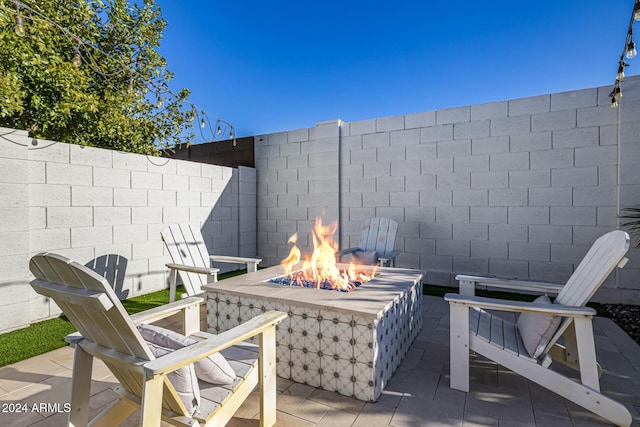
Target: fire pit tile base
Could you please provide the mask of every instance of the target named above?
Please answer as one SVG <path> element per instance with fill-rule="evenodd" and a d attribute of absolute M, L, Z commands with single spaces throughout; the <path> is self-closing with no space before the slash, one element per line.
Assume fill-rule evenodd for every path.
<path fill-rule="evenodd" d="M 277 375 L 291 380 L 356 398 L 363 401 L 376 401 L 422 327 L 422 283 L 418 277 L 390 300 L 383 310 L 374 315 L 368 312 L 349 314 L 342 311 L 334 311 L 328 306 L 318 306 L 300 305 L 294 301 L 257 295 L 242 297 L 221 289 L 207 289 L 207 319 L 210 332 L 217 333 L 225 331 L 265 311 L 276 310 L 287 312 L 289 316 L 278 326 L 276 331 Z"/>

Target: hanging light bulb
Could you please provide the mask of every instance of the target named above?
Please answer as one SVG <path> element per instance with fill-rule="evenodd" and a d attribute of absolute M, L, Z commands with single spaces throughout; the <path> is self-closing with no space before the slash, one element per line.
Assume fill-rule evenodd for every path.
<path fill-rule="evenodd" d="M 638 1 L 637 0 L 634 6 L 633 19 L 636 21 L 640 21 L 640 2 Z"/>
<path fill-rule="evenodd" d="M 611 100 L 611 108 L 617 108 L 619 104 L 617 99 L 614 97 L 612 97 Z"/>
<path fill-rule="evenodd" d="M 632 59 L 636 57 L 637 53 L 635 42 L 632 40 L 631 40 L 628 45 L 627 49 L 626 56 L 628 59 Z"/>
<path fill-rule="evenodd" d="M 133 80 L 133 72 L 131 69 L 129 72 L 129 77 L 128 82 L 127 89 L 129 93 L 133 92 L 134 81 Z"/>
<path fill-rule="evenodd" d="M 81 57 L 81 53 L 78 46 L 74 49 L 74 53 L 73 60 L 72 62 L 75 67 L 80 67 L 82 61 Z"/>
<path fill-rule="evenodd" d="M 611 94 L 611 95 L 615 100 L 619 100 L 622 96 L 622 92 L 620 87 L 617 85 L 616 85 L 613 90 Z"/>
<path fill-rule="evenodd" d="M 234 135 L 233 130 L 232 128 L 229 132 L 229 139 L 234 139 Z"/>
<path fill-rule="evenodd" d="M 16 35 L 22 38 L 25 34 L 24 26 L 22 17 L 21 16 L 18 11 L 18 13 L 15 19 L 15 23 L 14 30 Z"/>
<path fill-rule="evenodd" d="M 164 106 L 162 97 L 158 94 L 156 105 L 157 108 L 160 108 Z"/>
<path fill-rule="evenodd" d="M 221 135 L 222 131 L 220 123 L 218 121 L 217 130 L 217 135 Z"/>
<path fill-rule="evenodd" d="M 203 118 L 202 117 L 200 125 L 202 129 L 203 128 L 205 127 L 205 119 Z"/>
<path fill-rule="evenodd" d="M 619 66 L 616 78 L 616 80 L 621 81 L 625 76 L 624 72 L 624 68 L 626 64 L 623 62 L 621 62 Z"/>

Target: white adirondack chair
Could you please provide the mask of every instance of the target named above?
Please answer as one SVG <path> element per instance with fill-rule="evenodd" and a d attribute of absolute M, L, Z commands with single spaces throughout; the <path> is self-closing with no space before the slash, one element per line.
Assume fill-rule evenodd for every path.
<path fill-rule="evenodd" d="M 110 404 L 91 421 L 93 426 L 119 426 L 135 409 L 141 408 L 140 426 L 159 426 L 162 420 L 177 426 L 193 427 L 197 425 L 220 426 L 225 425 L 256 385 L 260 385 L 261 425 L 272 426 L 276 420 L 275 325 L 286 317 L 286 313 L 271 311 L 258 316 L 239 326 L 216 336 L 199 331 L 199 315 L 202 298 L 193 297 L 140 313 L 130 317 L 106 280 L 86 267 L 59 255 L 44 253 L 33 257 L 30 262 L 30 269 L 35 278 L 30 284 L 37 292 L 53 299 L 80 332 L 68 336 L 66 340 L 75 347 L 69 425 L 86 427 L 89 417 L 92 362 L 94 357 L 102 360 L 121 384 L 116 390 L 120 397 Z M 166 375 L 216 352 L 231 352 L 225 356 L 236 372 L 237 378 L 229 387 L 200 382 L 201 401 L 198 412 L 191 416 Z M 183 313 L 184 334 L 202 341 L 158 358 L 154 357 L 135 324 L 152 322 L 179 312 Z M 260 335 L 260 347 L 244 342 L 248 337 Z"/>
<path fill-rule="evenodd" d="M 170 302 L 175 300 L 177 276 L 179 273 L 188 296 L 198 295 L 202 292 L 201 287 L 210 281 L 217 282 L 217 274 L 221 269 L 211 267 L 211 262 L 218 262 L 242 264 L 247 264 L 247 272 L 255 272 L 261 259 L 253 258 L 213 255 L 209 254 L 202 234 L 199 228 L 188 224 L 173 224 L 162 230 L 161 235 L 173 262 L 165 265 L 170 269 Z"/>
<path fill-rule="evenodd" d="M 339 252 L 337 261 L 341 261 L 342 257 L 353 253 L 357 251 L 366 252 L 376 252 L 377 264 L 384 266 L 396 266 L 396 256 L 401 252 L 394 249 L 395 240 L 398 227 L 398 223 L 387 218 L 376 218 L 378 217 L 363 221 L 361 229 L 361 238 L 358 247 L 345 249 Z"/>
<path fill-rule="evenodd" d="M 460 294 L 446 294 L 445 298 L 450 304 L 450 344 L 451 388 L 469 392 L 469 350 L 474 351 L 618 425 L 629 426 L 632 420 L 630 413 L 625 406 L 600 393 L 599 377 L 602 371 L 596 360 L 592 321 L 596 311 L 584 306 L 616 266 L 623 267 L 627 260 L 625 255 L 629 247 L 629 236 L 625 232 L 617 230 L 606 234 L 596 241 L 565 285 L 506 280 L 468 276 L 456 276 L 460 284 Z M 519 328 L 514 324 L 484 310 L 532 313 L 562 317 L 559 326 L 546 345 L 540 344 L 541 353 L 536 357 L 532 357 L 525 347 Z M 476 285 L 498 288 L 558 293 L 554 303 L 533 303 L 478 297 L 473 294 Z M 552 359 L 571 367 L 580 372 L 580 383 L 550 369 Z M 557 344 L 558 339 L 564 335 L 564 345 Z"/>

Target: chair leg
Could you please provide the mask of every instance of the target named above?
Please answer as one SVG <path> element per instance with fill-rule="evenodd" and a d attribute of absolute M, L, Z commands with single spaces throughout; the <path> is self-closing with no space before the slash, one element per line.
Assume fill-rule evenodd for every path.
<path fill-rule="evenodd" d="M 271 327 L 260 334 L 259 355 L 260 399 L 260 427 L 272 427 L 276 422 L 276 359 L 275 340 L 276 336 L 275 327 Z"/>
<path fill-rule="evenodd" d="M 256 262 L 250 262 L 248 263 L 247 264 L 247 271 L 248 273 L 255 272 L 257 271 L 257 267 L 258 263 Z"/>
<path fill-rule="evenodd" d="M 69 415 L 69 425 L 74 426 L 88 426 L 89 405 L 93 356 L 83 350 L 80 345 L 75 345 L 72 379 L 71 402 L 71 411 Z"/>
<path fill-rule="evenodd" d="M 149 378 L 145 372 L 141 406 L 141 411 L 140 426 L 145 427 L 160 426 L 161 422 L 162 410 L 163 376 L 157 376 L 154 378 Z"/>
<path fill-rule="evenodd" d="M 578 361 L 580 367 L 581 383 L 599 392 L 600 390 L 598 374 L 592 323 L 590 318 L 576 318 L 574 321 L 577 339 Z"/>
<path fill-rule="evenodd" d="M 469 391 L 469 308 L 465 305 L 453 303 L 450 306 L 450 386 L 451 388 L 467 392 Z"/>
<path fill-rule="evenodd" d="M 170 276 L 169 281 L 170 291 L 169 302 L 174 302 L 176 299 L 177 277 L 178 272 L 177 269 L 172 268 L 171 270 L 170 268 Z"/>

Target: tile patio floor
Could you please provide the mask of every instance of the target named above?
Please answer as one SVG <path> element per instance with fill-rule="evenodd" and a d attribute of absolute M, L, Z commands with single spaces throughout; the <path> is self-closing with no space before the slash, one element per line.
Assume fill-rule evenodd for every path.
<path fill-rule="evenodd" d="M 479 356 L 472 358 L 471 389 L 469 394 L 449 389 L 448 304 L 441 298 L 425 296 L 423 329 L 378 402 L 366 403 L 284 379 L 278 380 L 278 426 L 361 426 L 365 427 L 388 426 L 601 426 L 608 424 L 598 417 L 525 379 Z M 71 348 L 63 348 L 0 369 L 0 410 L 5 409 L 7 403 L 27 404 L 30 410 L 34 403 L 65 403 L 69 401 L 72 352 Z M 631 411 L 635 425 L 640 425 L 640 347 L 609 319 L 597 318 L 594 325 L 598 358 L 604 370 L 601 382 L 603 392 L 623 403 Z M 67 413 L 30 411 L 24 414 L 0 412 L 0 426 L 66 426 Z M 115 397 L 111 389 L 115 385 L 114 378 L 101 362 L 94 364 L 91 405 L 94 413 Z M 255 392 L 239 410 L 228 426 L 258 426 L 258 400 Z M 126 422 L 126 426 L 134 426 L 137 422 L 137 411 Z"/>

